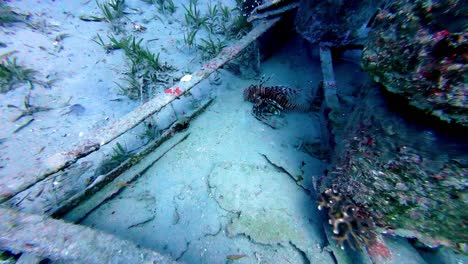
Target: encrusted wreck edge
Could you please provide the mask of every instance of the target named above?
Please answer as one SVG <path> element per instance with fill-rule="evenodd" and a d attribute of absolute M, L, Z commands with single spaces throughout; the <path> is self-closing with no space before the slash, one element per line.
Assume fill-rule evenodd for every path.
<path fill-rule="evenodd" d="M 168 257 L 147 249 L 143 249 L 128 241 L 122 240 L 111 235 L 82 226 L 67 223 L 61 220 L 56 220 L 45 216 L 23 213 L 18 212 L 10 209 L 0 208 L 0 250 L 8 251 L 17 254 L 23 253 L 32 254 L 40 258 L 55 261 L 59 260 L 70 263 L 177 263 Z"/>

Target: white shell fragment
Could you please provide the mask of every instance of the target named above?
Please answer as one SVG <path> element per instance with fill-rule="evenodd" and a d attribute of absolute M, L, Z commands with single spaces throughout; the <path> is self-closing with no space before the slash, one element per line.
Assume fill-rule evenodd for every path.
<path fill-rule="evenodd" d="M 187 75 L 183 76 L 180 80 L 182 82 L 188 82 L 192 79 L 192 75 Z"/>

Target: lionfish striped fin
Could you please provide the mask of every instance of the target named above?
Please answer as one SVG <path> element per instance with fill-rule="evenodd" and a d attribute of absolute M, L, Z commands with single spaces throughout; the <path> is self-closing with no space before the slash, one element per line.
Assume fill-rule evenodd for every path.
<path fill-rule="evenodd" d="M 270 99 L 275 101 L 285 109 L 303 111 L 310 111 L 310 102 L 307 100 L 301 102 L 300 97 L 300 90 L 287 86 L 269 86 L 255 85 L 251 85 L 243 91 L 243 95 L 245 101 L 255 102 L 259 99 Z"/>

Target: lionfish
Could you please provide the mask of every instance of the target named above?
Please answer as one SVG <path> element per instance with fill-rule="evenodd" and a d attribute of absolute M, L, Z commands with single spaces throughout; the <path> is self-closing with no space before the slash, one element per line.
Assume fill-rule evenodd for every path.
<path fill-rule="evenodd" d="M 282 113 L 289 110 L 310 111 L 310 103 L 304 96 L 300 96 L 300 90 L 295 89 L 287 86 L 264 86 L 262 84 L 252 85 L 245 89 L 243 95 L 245 100 L 254 103 L 252 110 L 253 116 L 267 125 L 275 129 L 285 125 L 286 120 L 282 119 Z"/>
<path fill-rule="evenodd" d="M 279 110 L 287 110 L 310 111 L 310 102 L 307 100 L 301 100 L 300 94 L 300 90 L 287 86 L 271 86 L 255 85 L 251 85 L 243 91 L 244 100 L 252 102 L 256 104 L 260 104 L 265 100 L 274 102 L 282 108 Z"/>

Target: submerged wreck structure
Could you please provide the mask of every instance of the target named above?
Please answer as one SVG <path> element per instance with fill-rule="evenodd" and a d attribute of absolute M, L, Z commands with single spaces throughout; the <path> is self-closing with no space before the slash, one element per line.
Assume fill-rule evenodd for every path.
<path fill-rule="evenodd" d="M 375 223 L 377 232 L 416 239 L 430 249 L 445 246 L 457 251 L 466 253 L 468 237 L 466 229 L 468 158 L 467 121 L 468 111 L 467 92 L 467 77 L 468 35 L 466 25 L 468 10 L 462 1 L 321 1 L 303 0 L 296 19 L 297 30 L 309 41 L 334 50 L 363 47 L 361 65 L 374 81 L 363 87 L 351 99 L 341 93 L 338 84 L 323 85 L 325 100 L 329 102 L 323 111 L 329 120 L 330 142 L 332 152 L 330 172 L 320 183 L 321 197 L 319 207 L 328 208 L 328 215 L 333 228 L 333 238 L 342 246 L 342 236 L 335 212 L 339 211 L 349 218 L 356 215 L 350 208 L 357 208 L 364 213 L 357 216 L 359 221 L 370 220 Z M 358 244 L 364 239 L 354 232 L 359 229 L 346 222 L 351 238 L 347 238 L 348 243 Z M 369 255 L 378 255 L 391 257 L 381 244 L 376 247 L 367 242 Z M 334 21 L 325 25 L 323 21 Z"/>
<path fill-rule="evenodd" d="M 468 144 L 467 64 L 468 56 L 467 7 L 465 1 L 387 0 L 366 1 L 270 0 L 266 1 L 243 1 L 248 9 L 244 9 L 246 16 L 238 23 L 255 22 L 250 32 L 231 45 L 221 48 L 219 54 L 203 64 L 184 81 L 176 83 L 166 91 L 163 97 L 149 100 L 124 117 L 85 139 L 69 150 L 50 156 L 34 171 L 0 180 L 0 248 L 39 263 L 44 259 L 59 262 L 81 263 L 86 255 L 89 262 L 135 263 L 139 262 L 176 263 L 173 259 L 95 230 L 48 217 L 60 217 L 112 182 L 157 149 L 163 142 L 188 126 L 190 120 L 206 109 L 212 100 L 204 104 L 190 116 L 173 124 L 156 140 L 130 157 L 125 156 L 117 166 L 93 178 L 84 174 L 77 160 L 88 158 L 118 138 L 171 104 L 219 69 L 239 57 L 253 43 L 261 47 L 260 39 L 280 23 L 280 16 L 294 17 L 295 30 L 320 54 L 323 79 L 315 95 L 313 106 L 295 102 L 295 90 L 282 86 L 264 87 L 254 85 L 245 90 L 245 99 L 254 103 L 253 111 L 258 119 L 278 115 L 281 111 L 291 109 L 301 110 L 320 109 L 326 138 L 318 152 L 329 153 L 327 174 L 317 181 L 317 204 L 312 204 L 325 212 L 324 229 L 337 263 L 353 263 L 339 255 L 346 253 L 366 253 L 372 263 L 386 263 L 392 260 L 392 251 L 386 246 L 384 236 L 406 237 L 415 245 L 428 251 L 444 247 L 462 254 L 467 254 Z M 334 77 L 333 59 L 350 50 L 363 56 L 356 61 L 370 77 L 367 83 L 351 92 L 342 90 Z M 98 197 L 100 204 L 116 195 L 162 157 L 156 155 L 150 164 L 113 186 L 107 197 Z M 73 186 L 64 184 L 61 190 L 53 189 L 58 179 L 71 179 L 80 183 Z M 42 196 L 54 192 L 54 203 L 36 202 Z M 242 259 L 246 254 L 229 255 L 227 261 Z M 83 210 L 80 220 L 94 209 Z M 70 237 L 82 238 L 78 245 Z M 170 148 L 187 139 L 187 134 Z M 134 228 L 155 218 L 130 226 Z M 98 241 L 101 247 L 95 247 L 92 241 Z M 179 211 L 174 218 L 179 222 Z"/>

